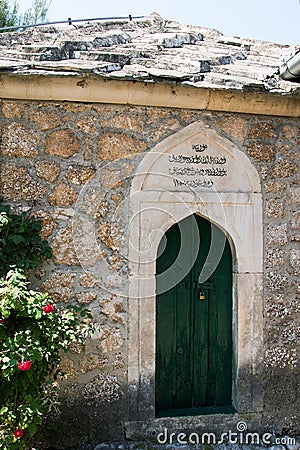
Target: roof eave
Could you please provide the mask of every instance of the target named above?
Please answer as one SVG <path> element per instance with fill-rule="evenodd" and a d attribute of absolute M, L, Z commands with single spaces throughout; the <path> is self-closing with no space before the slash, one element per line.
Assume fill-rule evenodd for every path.
<path fill-rule="evenodd" d="M 161 83 L 150 83 L 138 81 L 123 81 L 99 77 L 83 76 L 54 76 L 33 75 L 29 76 L 2 74 L 0 78 L 0 98 L 7 99 L 41 101 L 99 103 L 157 107 L 179 108 L 185 109 L 228 112 L 293 117 L 300 117 L 300 99 L 298 90 L 295 91 L 294 95 L 289 92 L 287 94 L 264 92 L 247 92 L 242 90 L 222 89 Z"/>

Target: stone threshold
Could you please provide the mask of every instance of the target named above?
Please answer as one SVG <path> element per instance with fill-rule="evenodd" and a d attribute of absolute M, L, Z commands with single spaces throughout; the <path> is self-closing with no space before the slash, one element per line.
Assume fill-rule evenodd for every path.
<path fill-rule="evenodd" d="M 201 437 L 205 433 L 214 433 L 217 441 L 222 434 L 231 432 L 233 433 L 244 432 L 261 433 L 262 414 L 258 412 L 253 413 L 214 414 L 209 415 L 170 417 L 159 418 L 143 421 L 130 421 L 125 424 L 125 438 L 131 440 L 142 440 L 146 439 L 158 443 L 157 438 L 160 433 L 162 441 L 167 435 L 167 440 L 166 444 L 181 433 L 188 435 L 195 433 Z M 173 433 L 172 439 L 169 437 Z"/>

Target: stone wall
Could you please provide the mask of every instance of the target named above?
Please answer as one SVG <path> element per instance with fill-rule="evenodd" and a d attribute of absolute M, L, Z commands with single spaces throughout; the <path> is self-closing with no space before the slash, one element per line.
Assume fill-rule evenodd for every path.
<path fill-rule="evenodd" d="M 43 220 L 42 236 L 50 241 L 53 251 L 53 260 L 45 264 L 33 280 L 35 286 L 47 290 L 58 304 L 87 303 L 95 318 L 100 324 L 100 330 L 84 348 L 74 344 L 71 355 L 63 359 L 61 366 L 64 375 L 61 385 L 62 398 L 61 415 L 52 419 L 57 424 L 46 437 L 54 448 L 74 447 L 87 441 L 122 440 L 124 436 L 124 423 L 128 417 L 127 390 L 127 298 L 119 288 L 125 286 L 128 276 L 125 240 L 127 227 L 126 200 L 129 194 L 131 177 L 144 154 L 167 136 L 200 119 L 208 123 L 246 153 L 255 165 L 261 177 L 263 196 L 265 278 L 264 295 L 264 316 L 265 362 L 261 375 L 264 387 L 264 429 L 280 433 L 296 433 L 299 429 L 299 369 L 296 362 L 299 349 L 300 328 L 297 275 L 299 271 L 299 213 L 300 191 L 298 175 L 300 139 L 300 120 L 272 117 L 111 105 L 41 102 L 3 101 L 0 114 L 1 134 L 1 195 L 3 203 L 9 203 L 16 211 L 27 210 Z M 97 273 L 93 269 L 97 266 L 102 267 Z"/>

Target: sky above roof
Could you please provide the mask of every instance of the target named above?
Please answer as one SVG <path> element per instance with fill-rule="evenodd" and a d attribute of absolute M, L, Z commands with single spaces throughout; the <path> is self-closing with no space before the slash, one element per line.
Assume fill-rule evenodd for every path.
<path fill-rule="evenodd" d="M 49 21 L 66 20 L 69 16 L 73 19 L 126 16 L 146 16 L 155 11 L 165 18 L 177 21 L 184 24 L 197 25 L 217 29 L 226 35 L 245 37 L 270 41 L 290 45 L 300 45 L 300 5 L 299 0 L 195 0 L 151 0 L 151 2 L 144 0 L 116 0 L 104 2 L 97 0 L 52 0 L 48 14 Z M 32 4 L 32 0 L 19 0 L 20 7 L 23 11 Z"/>

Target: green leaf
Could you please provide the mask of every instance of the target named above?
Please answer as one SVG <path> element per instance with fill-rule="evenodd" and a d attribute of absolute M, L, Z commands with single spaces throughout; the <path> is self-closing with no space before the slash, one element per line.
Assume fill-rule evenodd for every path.
<path fill-rule="evenodd" d="M 9 410 L 10 409 L 6 406 L 2 407 L 0 410 L 0 414 L 1 416 L 8 412 Z"/>
<path fill-rule="evenodd" d="M 36 434 L 38 430 L 38 425 L 33 422 L 29 424 L 28 430 L 30 437 L 32 437 Z"/>
<path fill-rule="evenodd" d="M 26 242 L 24 238 L 20 235 L 12 235 L 10 238 L 10 239 L 13 243 L 17 245 L 22 242 Z"/>
<path fill-rule="evenodd" d="M 42 316 L 42 309 L 36 309 L 35 312 L 34 316 L 36 320 L 39 320 Z"/>
<path fill-rule="evenodd" d="M 9 362 L 9 367 L 13 367 L 13 366 L 17 365 L 17 360 L 13 359 L 12 358 Z"/>
<path fill-rule="evenodd" d="M 41 416 L 37 415 L 36 415 L 33 420 L 34 424 L 39 425 L 41 425 L 43 420 Z"/>

